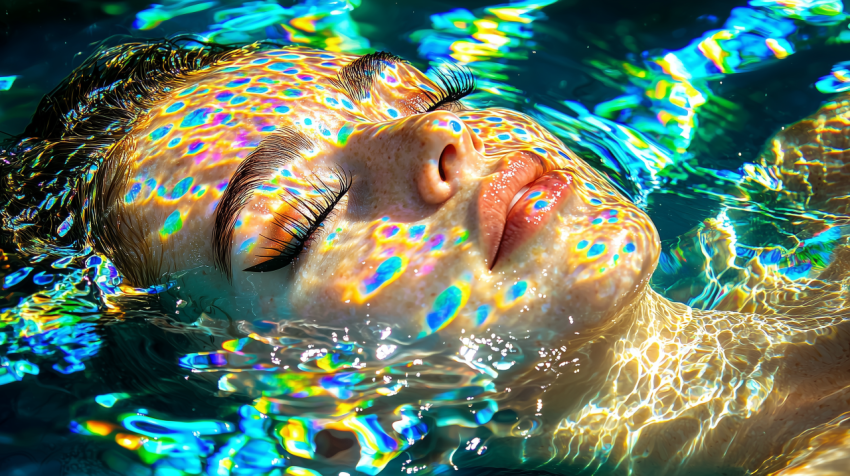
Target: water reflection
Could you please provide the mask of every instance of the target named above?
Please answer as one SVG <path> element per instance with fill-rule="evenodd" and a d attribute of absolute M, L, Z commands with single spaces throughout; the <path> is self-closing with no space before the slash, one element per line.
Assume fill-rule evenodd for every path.
<path fill-rule="evenodd" d="M 436 333 L 424 340 L 392 335 L 390 323 L 366 322 L 358 328 L 324 328 L 311 323 L 235 319 L 189 300 L 179 292 L 180 276 L 148 290 L 123 286 L 115 267 L 100 256 L 22 257 L 4 253 L 0 384 L 32 381 L 46 369 L 78 377 L 98 366 L 105 340 L 120 341 L 124 322 L 145 322 L 134 329 L 153 340 L 168 341 L 163 335 L 180 335 L 187 339 L 169 362 L 170 391 L 163 393 L 144 371 L 115 386 L 94 386 L 81 394 L 66 428 L 108 445 L 104 465 L 123 474 L 338 474 L 340 464 L 365 474 L 392 471 L 441 473 L 474 462 L 512 438 L 523 443 L 543 434 L 543 415 L 559 411 L 558 403 L 543 405 L 544 391 L 563 374 L 579 374 L 585 359 L 563 349 L 540 347 L 537 333 L 501 335 L 495 328 L 443 342 Z M 652 286 L 663 295 L 702 310 L 760 310 L 765 316 L 788 310 L 766 300 L 764 289 L 790 285 L 801 298 L 814 296 L 822 278 L 848 234 L 848 183 L 844 163 L 847 98 L 829 100 L 818 113 L 789 126 L 766 142 L 763 152 L 732 171 L 694 160 L 690 147 L 704 111 L 713 107 L 728 115 L 736 106 L 713 93 L 713 82 L 785 59 L 800 49 L 850 41 L 842 2 L 774 2 L 759 0 L 733 10 L 720 28 L 708 31 L 679 50 L 647 52 L 636 58 L 594 57 L 592 73 L 621 91 L 617 98 L 586 105 L 572 99 L 538 100 L 510 83 L 510 76 L 541 47 L 533 26 L 544 21 L 551 1 L 519 2 L 476 9 L 458 8 L 430 15 L 430 27 L 408 33 L 422 61 L 438 68 L 446 59 L 468 66 L 479 78 L 479 93 L 470 99 L 477 105 L 501 104 L 517 108 L 536 118 L 575 151 L 592 156 L 640 207 L 683 185 L 695 200 L 710 200 L 720 208 L 692 230 L 666 243 Z M 753 331 L 747 344 L 726 356 L 718 343 L 745 326 L 740 322 L 717 322 L 714 314 L 699 315 L 683 329 L 655 309 L 656 320 L 637 323 L 614 347 L 621 358 L 611 363 L 614 388 L 599 392 L 585 409 L 559 423 L 550 442 L 560 449 L 522 450 L 521 462 L 572 461 L 603 471 L 618 463 L 611 458 L 641 450 L 631 429 L 678 418 L 699 402 L 712 402 L 680 457 L 686 460 L 715 426 L 730 415 L 746 417 L 762 404 L 776 384 L 771 373 L 752 365 L 750 353 L 775 353 L 780 345 L 825 331 L 825 326 L 801 318 L 786 339 Z M 272 1 L 231 4 L 195 1 L 166 2 L 136 13 L 135 29 L 146 30 L 187 15 L 211 12 L 213 20 L 201 35 L 213 42 L 238 43 L 269 39 L 355 54 L 372 50 L 352 14 L 361 2 L 308 0 L 286 8 Z M 214 402 L 216 418 L 189 418 L 186 411 L 145 408 L 146 397 L 168 398 L 185 391 Z M 805 466 L 819 444 L 842 444 L 842 418 L 795 439 L 787 452 Z M 840 63 L 816 85 L 824 94 L 845 91 L 846 64 Z M 684 386 L 678 375 L 703 372 Z M 830 289 L 823 299 L 841 299 L 843 291 Z M 646 381 L 662 379 L 648 394 Z M 782 464 L 776 455 L 764 464 Z M 645 342 L 642 348 L 628 348 L 635 341 Z"/>

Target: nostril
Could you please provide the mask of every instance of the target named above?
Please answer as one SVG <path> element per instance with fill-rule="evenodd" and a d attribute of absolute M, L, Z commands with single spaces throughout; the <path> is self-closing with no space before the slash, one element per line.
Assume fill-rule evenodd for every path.
<path fill-rule="evenodd" d="M 457 154 L 455 146 L 449 143 L 444 149 L 441 154 L 438 166 L 439 172 L 440 177 L 443 182 L 447 181 L 446 166 L 447 161 L 453 161 Z"/>

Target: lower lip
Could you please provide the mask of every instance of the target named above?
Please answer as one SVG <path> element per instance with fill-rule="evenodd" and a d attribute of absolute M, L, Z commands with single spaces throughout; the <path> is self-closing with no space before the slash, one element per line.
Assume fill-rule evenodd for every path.
<path fill-rule="evenodd" d="M 563 171 L 554 171 L 544 175 L 529 185 L 526 191 L 510 210 L 508 214 L 498 251 L 493 265 L 507 258 L 540 229 L 545 226 L 559 207 L 560 203 L 567 198 L 569 194 L 572 177 Z"/>

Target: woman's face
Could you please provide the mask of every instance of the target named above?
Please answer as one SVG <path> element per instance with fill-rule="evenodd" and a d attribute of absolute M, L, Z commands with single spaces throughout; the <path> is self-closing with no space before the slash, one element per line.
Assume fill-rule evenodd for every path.
<path fill-rule="evenodd" d="M 606 180 L 528 116 L 506 109 L 461 110 L 458 103 L 447 103 L 428 113 L 440 96 L 439 86 L 414 67 L 384 56 L 360 61 L 349 55 L 297 49 L 258 53 L 203 73 L 152 110 L 148 122 L 138 130 L 126 203 L 151 229 L 149 240 L 164 251 L 174 270 L 189 270 L 180 287 L 191 299 L 219 298 L 216 304 L 237 319 L 299 318 L 337 325 L 353 319 L 388 323 L 400 331 L 396 337 L 423 336 L 447 327 L 470 330 L 493 327 L 516 331 L 545 328 L 560 334 L 587 333 L 609 322 L 643 290 L 658 258 L 658 234 L 648 217 L 614 189 Z M 217 251 L 232 262 L 232 282 L 212 268 Z M 232 236 L 225 225 L 234 221 Z"/>

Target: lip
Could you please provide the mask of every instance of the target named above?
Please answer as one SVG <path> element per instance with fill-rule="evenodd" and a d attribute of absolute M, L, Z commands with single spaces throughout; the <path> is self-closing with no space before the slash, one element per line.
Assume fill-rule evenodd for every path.
<path fill-rule="evenodd" d="M 485 258 L 491 269 L 495 263 L 504 235 L 513 198 L 523 188 L 542 177 L 547 171 L 546 162 L 540 157 L 535 154 L 526 152 L 518 152 L 508 156 L 499 171 L 487 177 L 483 182 L 479 197 L 478 210 L 480 241 Z"/>

